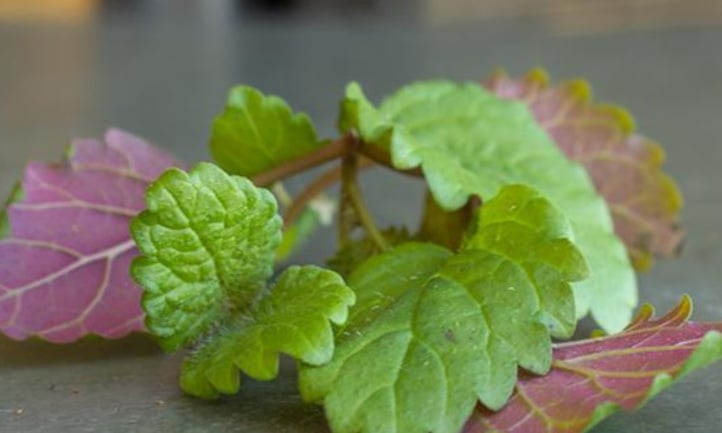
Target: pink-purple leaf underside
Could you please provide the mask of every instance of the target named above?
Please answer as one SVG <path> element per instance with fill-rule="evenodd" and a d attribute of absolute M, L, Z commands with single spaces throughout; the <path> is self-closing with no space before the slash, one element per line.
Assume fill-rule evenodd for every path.
<path fill-rule="evenodd" d="M 631 325 L 621 334 L 562 344 L 555 347 L 552 370 L 546 376 L 534 376 L 526 373 L 520 374 L 513 396 L 501 411 L 493 412 L 478 406 L 464 428 L 463 433 L 574 433 L 585 432 L 619 408 L 626 410 L 636 409 L 673 382 L 691 371 L 722 358 L 722 323 L 697 323 L 688 321 L 691 310 L 691 301 L 686 296 L 677 307 L 659 319 L 653 319 L 653 309 L 646 305 Z"/>
<path fill-rule="evenodd" d="M 9 337 L 20 340 L 33 336 L 57 343 L 72 342 L 88 334 L 96 334 L 106 338 L 118 338 L 132 332 L 144 330 L 144 315 L 140 305 L 141 289 L 131 279 L 129 273 L 130 262 L 137 253 L 128 228 L 130 219 L 145 207 L 144 196 L 145 187 L 167 168 L 180 164 L 175 158 L 135 136 L 117 129 L 109 129 L 103 140 L 79 139 L 73 142 L 63 162 L 50 164 L 31 162 L 26 168 L 21 188 L 6 209 L 6 237 L 0 240 L 0 330 Z"/>
<path fill-rule="evenodd" d="M 607 200 L 617 233 L 625 243 L 635 267 L 642 271 L 652 266 L 653 256 L 670 257 L 677 254 L 684 237 L 679 221 L 679 213 L 683 200 L 673 180 L 662 171 L 665 158 L 664 151 L 660 145 L 634 131 L 634 121 L 627 111 L 619 107 L 594 102 L 588 83 L 575 79 L 552 87 L 544 70 L 534 69 L 520 79 L 513 78 L 500 71 L 486 81 L 485 86 L 500 97 L 519 100 L 527 104 L 541 126 L 547 131 L 567 157 L 585 166 L 599 193 Z"/>

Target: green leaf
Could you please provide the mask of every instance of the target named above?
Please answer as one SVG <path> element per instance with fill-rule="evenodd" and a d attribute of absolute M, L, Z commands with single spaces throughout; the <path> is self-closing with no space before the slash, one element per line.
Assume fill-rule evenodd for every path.
<path fill-rule="evenodd" d="M 270 380 L 277 375 L 279 353 L 285 353 L 312 365 L 327 362 L 332 356 L 334 345 L 331 323 L 342 324 L 346 319 L 348 306 L 354 303 L 355 295 L 338 274 L 312 266 L 288 268 L 279 278 L 273 289 L 267 289 L 267 280 L 272 275 L 275 256 L 281 240 L 281 223 L 275 199 L 269 191 L 255 187 L 248 179 L 229 175 L 215 165 L 202 163 L 188 173 L 175 169 L 169 170 L 150 186 L 146 194 L 147 209 L 134 219 L 131 228 L 138 247 L 143 255 L 133 262 L 132 274 L 144 289 L 143 305 L 146 312 L 149 330 L 159 337 L 164 349 L 171 350 L 196 344 L 196 350 L 184 361 L 181 385 L 186 392 L 204 398 L 213 398 L 223 393 L 236 393 L 240 385 L 240 370 L 258 380 Z"/>
<path fill-rule="evenodd" d="M 304 113 L 294 113 L 284 100 L 276 96 L 267 96 L 253 88 L 245 86 L 237 86 L 230 91 L 224 111 L 213 122 L 209 145 L 211 153 L 217 163 L 229 173 L 246 176 L 254 175 L 311 152 L 324 145 L 318 138 L 309 117 Z"/>
<path fill-rule="evenodd" d="M 501 98 L 519 100 L 528 105 L 540 126 L 545 129 L 565 155 L 585 167 L 600 193 L 609 204 L 616 231 L 624 243 L 637 270 L 646 270 L 652 265 L 653 257 L 672 257 L 678 254 L 684 239 L 684 232 L 680 225 L 680 215 L 683 199 L 675 182 L 662 170 L 665 158 L 665 151 L 659 144 L 635 131 L 634 121 L 630 113 L 620 107 L 595 101 L 589 84 L 583 80 L 573 80 L 551 86 L 545 70 L 533 69 L 520 79 L 509 77 L 502 71 L 495 72 L 484 85 Z"/>
<path fill-rule="evenodd" d="M 147 209 L 134 219 L 131 225 L 131 231 L 142 256 L 134 260 L 131 269 L 133 277 L 144 288 L 143 305 L 146 312 L 148 329 L 160 338 L 161 345 L 167 350 L 174 350 L 196 340 L 235 311 L 247 307 L 265 287 L 266 280 L 272 275 L 275 251 L 281 239 L 281 219 L 276 213 L 277 205 L 271 193 L 266 190 L 257 188 L 247 179 L 228 175 L 214 165 L 202 162 L 188 173 L 178 169 L 168 170 L 148 188 L 146 195 Z"/>
<path fill-rule="evenodd" d="M 348 280 L 357 295 L 357 304 L 351 310 L 348 324 L 337 337 L 337 348 L 331 363 L 318 367 L 303 366 L 300 387 L 305 400 L 322 401 L 333 432 L 457 433 L 479 400 L 488 407 L 499 409 L 507 401 L 515 385 L 518 366 L 539 374 L 547 372 L 551 364 L 551 335 L 570 336 L 575 325 L 573 298 L 568 280 L 582 278 L 587 270 L 581 254 L 563 237 L 571 232 L 567 220 L 534 190 L 520 185 L 505 188 L 482 208 L 461 252 L 456 255 L 435 244 L 406 243 L 388 252 L 373 257 L 359 267 Z M 513 239 L 522 234 L 529 241 L 514 245 Z"/>
<path fill-rule="evenodd" d="M 354 301 L 354 293 L 336 273 L 313 266 L 294 266 L 286 270 L 280 277 L 274 288 L 269 292 L 240 319 L 200 346 L 198 350 L 184 361 L 180 385 L 187 393 L 204 398 L 216 398 L 220 393 L 233 394 L 238 391 L 240 384 L 240 370 L 257 380 L 269 380 L 277 377 L 279 353 L 285 353 L 308 364 L 319 365 L 329 361 L 333 353 L 333 333 L 329 321 L 338 324 L 345 322 L 348 308 Z"/>
<path fill-rule="evenodd" d="M 466 205 L 471 195 L 478 195 L 484 199 L 494 196 L 502 186 L 517 183 L 527 184 L 539 190 L 553 201 L 571 221 L 575 232 L 575 241 L 588 261 L 591 274 L 590 278 L 574 285 L 577 316 L 582 317 L 590 311 L 598 323 L 609 332 L 619 331 L 628 323 L 637 300 L 635 276 L 623 245 L 615 235 L 609 211 L 603 199 L 598 195 L 584 168 L 566 158 L 536 121 L 525 105 L 519 102 L 501 100 L 475 83 L 459 84 L 443 81 L 417 83 L 403 88 L 389 98 L 377 109 L 368 102 L 357 84 L 349 84 L 339 124 L 345 131 L 354 128 L 365 142 L 389 149 L 395 168 L 406 169 L 421 166 L 435 200 L 444 210 L 453 211 Z"/>
<path fill-rule="evenodd" d="M 565 281 L 580 281 L 588 277 L 588 266 L 580 252 L 571 241 L 573 234 L 571 226 L 566 217 L 538 192 L 528 187 L 520 185 L 504 186 L 499 195 L 484 206 L 479 218 L 472 222 L 471 234 L 466 238 L 462 246 L 462 250 L 488 250 L 519 263 L 534 284 L 546 288 L 536 292 L 544 316 L 540 317 L 555 337 L 568 338 L 572 336 L 576 323 L 571 287 Z M 513 338 L 523 339 L 523 336 Z M 549 268 L 554 269 L 550 274 Z"/>

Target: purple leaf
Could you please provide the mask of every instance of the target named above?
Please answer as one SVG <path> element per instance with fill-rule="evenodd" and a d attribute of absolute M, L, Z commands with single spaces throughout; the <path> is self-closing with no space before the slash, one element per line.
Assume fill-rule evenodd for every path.
<path fill-rule="evenodd" d="M 722 323 L 697 323 L 688 321 L 691 311 L 691 300 L 686 296 L 679 305 L 663 317 L 654 320 L 652 307 L 646 305 L 631 325 L 622 333 L 605 337 L 562 344 L 555 347 L 552 371 L 545 376 L 521 375 L 514 394 L 505 407 L 500 412 L 493 412 L 478 405 L 462 433 L 583 433 L 619 408 L 630 410 L 636 409 L 679 378 L 722 357 Z"/>
<path fill-rule="evenodd" d="M 485 83 L 486 87 L 502 98 L 522 100 L 528 106 L 541 126 L 547 131 L 567 157 L 585 166 L 598 191 L 608 202 L 616 231 L 625 243 L 635 267 L 643 271 L 652 265 L 653 256 L 671 257 L 677 254 L 684 237 L 679 221 L 682 198 L 673 180 L 662 171 L 664 151 L 659 144 L 635 132 L 632 118 L 625 109 L 593 101 L 589 84 L 581 80 L 571 81 L 552 87 L 544 70 L 534 69 L 521 79 L 514 79 L 501 72 L 495 74 Z"/>
<path fill-rule="evenodd" d="M 147 185 L 169 166 L 180 165 L 176 159 L 139 138 L 116 129 L 106 131 L 105 140 L 77 139 L 73 143 L 64 162 L 52 164 L 32 162 L 26 168 L 21 188 L 8 205 L 5 224 L 0 220 L 0 233 L 5 225 L 6 237 L 0 241 L 0 330 L 14 340 L 36 336 L 58 343 L 70 342 L 90 333 L 109 338 L 117 338 L 134 331 L 144 331 L 144 317 L 140 304 L 141 289 L 130 279 L 129 270 L 131 259 L 138 254 L 129 235 L 128 225 L 131 218 L 145 207 L 144 192 Z"/>

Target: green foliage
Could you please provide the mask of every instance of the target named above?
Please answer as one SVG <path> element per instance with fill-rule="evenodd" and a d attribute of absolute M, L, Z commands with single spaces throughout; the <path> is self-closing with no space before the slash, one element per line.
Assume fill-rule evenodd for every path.
<path fill-rule="evenodd" d="M 276 96 L 267 96 L 255 89 L 245 86 L 237 86 L 230 91 L 224 111 L 214 120 L 209 141 L 210 150 L 216 162 L 229 173 L 246 176 L 251 176 L 313 151 L 324 145 L 317 137 L 313 125 L 305 113 L 293 113 L 285 101 Z"/>
<path fill-rule="evenodd" d="M 589 82 L 578 79 L 552 85 L 544 69 L 534 68 L 521 78 L 513 78 L 500 71 L 493 73 L 484 85 L 501 98 L 515 99 L 525 103 L 537 120 L 567 157 L 583 165 L 610 208 L 616 232 L 625 244 L 636 269 L 643 271 L 652 266 L 654 257 L 673 257 L 678 254 L 684 239 L 684 231 L 679 222 L 683 199 L 675 182 L 663 170 L 665 152 L 659 144 L 635 130 L 635 123 L 630 113 L 622 107 L 595 101 Z"/>
<path fill-rule="evenodd" d="M 400 170 L 421 167 L 436 202 L 445 210 L 452 211 L 464 207 L 473 194 L 485 199 L 493 196 L 505 185 L 517 183 L 526 184 L 538 189 L 562 210 L 572 222 L 575 241 L 589 262 L 590 278 L 575 285 L 575 296 L 578 318 L 590 311 L 599 324 L 607 331 L 619 331 L 628 323 L 637 300 L 635 277 L 624 247 L 614 233 L 609 212 L 603 199 L 598 195 L 584 168 L 565 157 L 521 102 L 501 100 L 475 83 L 461 84 L 443 81 L 417 83 L 405 87 L 384 101 L 378 109 L 372 106 L 356 83 L 348 86 L 339 124 L 344 131 L 355 130 L 365 142 L 390 150 L 393 165 Z"/>
<path fill-rule="evenodd" d="M 187 393 L 204 398 L 216 398 L 220 393 L 233 394 L 238 391 L 240 384 L 239 369 L 257 380 L 269 380 L 275 378 L 278 372 L 278 354 L 282 352 L 311 365 L 319 365 L 331 360 L 334 344 L 330 322 L 341 324 L 346 320 L 347 307 L 354 303 L 354 294 L 334 272 L 311 266 L 300 267 L 294 266 L 282 273 L 273 289 L 269 291 L 245 314 L 202 345 L 184 361 L 180 385 Z"/>
<path fill-rule="evenodd" d="M 357 292 L 358 302 L 352 310 L 348 324 L 337 338 L 337 348 L 333 361 L 320 367 L 304 367 L 300 385 L 306 400 L 323 400 L 331 428 L 338 433 L 393 431 L 401 433 L 457 433 L 478 400 L 494 409 L 501 409 L 513 390 L 518 366 L 543 375 L 551 366 L 551 335 L 569 337 L 575 326 L 573 296 L 568 281 L 586 277 L 587 268 L 582 256 L 566 238 L 571 232 L 568 222 L 553 206 L 535 191 L 525 186 L 510 186 L 500 190 L 499 195 L 483 207 L 462 249 L 456 256 L 442 247 L 431 244 L 408 243 L 371 258 L 350 276 L 349 285 Z M 512 240 L 521 233 L 529 240 L 516 245 Z"/>
<path fill-rule="evenodd" d="M 563 366 L 559 345 L 553 351 L 552 338 L 570 338 L 578 318 L 590 313 L 606 331 L 618 331 L 627 325 L 636 302 L 636 282 L 625 248 L 615 234 L 609 209 L 589 177 L 599 184 L 605 177 L 573 161 L 559 149 L 575 149 L 574 135 L 555 137 L 523 102 L 502 99 L 475 83 L 433 81 L 407 85 L 375 108 L 356 83 L 348 85 L 337 126 L 345 136 L 331 143 L 319 140 L 307 115 L 294 113 L 283 100 L 242 85 L 231 90 L 224 112 L 214 120 L 210 138 L 211 154 L 222 168 L 202 163 L 188 173 L 173 168 L 147 189 L 147 209 L 132 221 L 132 233 L 142 256 L 133 261 L 132 274 L 144 290 L 143 301 L 148 327 L 165 349 L 191 348 L 182 366 L 181 385 L 186 393 L 209 399 L 238 392 L 244 374 L 258 380 L 270 380 L 278 375 L 280 353 L 299 360 L 301 394 L 305 400 L 322 403 L 333 433 L 457 433 L 463 428 L 491 427 L 492 417 L 511 433 L 519 424 L 505 425 L 504 407 L 520 404 L 520 386 L 551 377 Z M 357 180 L 357 171 L 371 161 L 423 177 L 428 186 L 420 232 L 411 236 L 405 227 L 379 230 L 364 203 Z M 332 271 L 313 266 L 290 266 L 270 285 L 274 261 L 282 260 L 320 224 L 328 224 L 334 204 L 318 195 L 339 179 L 342 183 L 339 216 L 340 249 L 327 263 Z M 265 185 L 335 159 L 341 162 L 339 170 L 325 172 L 293 200 L 278 183 L 275 187 L 288 215 L 284 232 L 274 196 L 240 176 L 248 176 Z M 698 330 L 700 348 L 719 335 L 708 336 L 684 318 L 685 330 Z M 698 362 L 690 347 L 674 362 Z M 528 416 L 547 417 L 544 403 L 535 401 L 534 412 Z M 497 86 L 495 90 L 506 99 L 521 95 Z M 583 124 L 586 129 L 605 112 L 599 110 Z M 570 414 L 576 414 L 577 398 L 569 398 Z M 567 113 L 567 127 L 574 128 L 575 113 Z M 656 165 L 655 152 L 642 160 Z M 701 361 L 719 358 L 718 351 Z M 529 373 L 518 379 L 519 368 Z"/>
<path fill-rule="evenodd" d="M 132 273 L 137 282 L 144 287 L 143 306 L 146 311 L 148 328 L 159 337 L 164 349 L 174 350 L 194 341 L 218 322 L 227 318 L 233 310 L 247 307 L 264 287 L 267 279 L 272 275 L 275 251 L 281 239 L 281 219 L 276 213 L 276 201 L 268 191 L 256 188 L 248 179 L 229 176 L 213 164 L 201 163 L 188 174 L 179 169 L 170 169 L 148 188 L 146 199 L 148 208 L 132 221 L 131 231 L 142 256 L 133 262 Z"/>
<path fill-rule="evenodd" d="M 278 355 L 281 351 L 313 365 L 330 360 L 334 345 L 330 322 L 340 324 L 345 321 L 347 307 L 354 303 L 355 295 L 334 272 L 311 266 L 290 268 L 283 273 L 272 290 L 266 289 L 266 281 L 272 275 L 275 255 L 281 239 L 281 219 L 276 213 L 276 203 L 269 191 L 257 188 L 247 179 L 228 175 L 214 165 L 203 162 L 187 173 L 175 168 L 167 171 L 148 190 L 146 196 L 148 208 L 132 221 L 132 232 L 142 256 L 135 260 L 132 267 L 134 278 L 144 289 L 143 306 L 147 315 L 148 326 L 166 350 L 175 350 L 202 340 L 196 352 L 185 361 L 181 383 L 184 390 L 199 397 L 212 398 L 222 393 L 235 393 L 240 385 L 239 368 L 258 380 L 270 380 L 277 375 Z"/>

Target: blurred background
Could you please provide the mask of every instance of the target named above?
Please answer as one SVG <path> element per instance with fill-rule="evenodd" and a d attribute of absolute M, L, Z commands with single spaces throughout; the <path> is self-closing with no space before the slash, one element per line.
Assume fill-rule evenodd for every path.
<path fill-rule="evenodd" d="M 693 171 L 679 155 L 710 142 L 708 137 L 718 136 L 722 33 L 722 0 L 238 0 L 0 0 L 0 190 L 7 191 L 28 158 L 53 160 L 72 136 L 99 136 L 106 127 L 115 126 L 139 134 L 190 161 L 207 158 L 206 141 L 210 121 L 223 105 L 226 91 L 234 84 L 249 84 L 286 98 L 294 108 L 308 112 L 324 137 L 333 135 L 337 103 L 348 80 L 358 80 L 375 100 L 411 80 L 445 77 L 458 80 L 482 80 L 494 69 L 502 66 L 518 76 L 533 66 L 545 66 L 556 81 L 581 76 L 591 80 L 600 99 L 622 104 L 636 114 L 640 129 L 668 146 L 673 174 Z M 417 191 L 406 191 L 403 180 L 378 207 L 380 222 L 402 221 L 415 225 Z M 321 236 L 303 260 L 319 261 L 330 253 L 331 238 Z M 398 182 L 383 174 L 374 181 L 378 184 Z M 719 146 L 710 150 L 720 156 Z"/>
<path fill-rule="evenodd" d="M 518 76 L 534 66 L 544 66 L 555 81 L 585 76 L 593 85 L 597 98 L 627 107 L 635 116 L 639 130 L 663 143 L 670 158 L 666 169 L 679 183 L 687 201 L 683 219 L 689 234 L 685 253 L 680 260 L 660 262 L 651 272 L 641 276 L 641 297 L 666 310 L 686 291 L 696 299 L 696 318 L 707 320 L 722 319 L 722 230 L 719 223 L 722 212 L 722 0 L 206 0 L 0 0 L 0 196 L 9 191 L 28 159 L 56 160 L 72 137 L 99 136 L 111 125 L 143 136 L 188 161 L 207 159 L 206 141 L 211 120 L 222 109 L 227 91 L 233 84 L 248 84 L 283 97 L 296 109 L 308 112 L 322 136 L 333 137 L 337 105 L 347 81 L 361 81 L 369 97 L 376 101 L 399 86 L 417 79 L 481 80 L 499 66 Z M 717 433 L 722 417 L 715 401 L 722 390 L 722 369 L 717 367 L 714 381 L 697 376 L 654 402 L 642 415 L 615 418 L 594 431 L 619 432 L 687 431 Z M 12 398 L 58 416 L 75 408 L 73 401 L 56 410 L 57 401 L 39 398 L 31 386 L 42 386 L 44 375 L 74 375 L 80 355 L 63 352 L 73 361 L 64 371 L 19 368 L 40 349 L 0 340 L 0 371 L 4 356 L 17 361 L 6 365 Z M 403 222 L 415 226 L 422 192 L 415 181 L 378 170 L 363 180 L 380 225 Z M 219 422 L 232 418 L 225 431 L 280 431 L 260 424 L 247 428 L 253 417 L 221 408 L 180 403 L 184 417 L 129 410 L 124 416 L 143 416 L 176 431 L 181 420 L 189 431 L 202 431 L 211 412 Z M 138 399 L 175 389 L 175 361 L 165 364 L 163 392 L 153 388 L 154 374 L 134 380 L 132 364 L 103 364 L 83 372 L 91 384 L 126 367 L 130 384 L 113 392 L 115 400 Z M 332 251 L 333 231 L 319 232 L 294 260 L 321 263 Z M 267 386 L 268 404 L 297 405 L 276 397 L 294 392 L 292 385 Z M 64 431 L 61 427 L 31 421 L 13 424 L 17 431 Z M 94 408 L 89 416 L 127 432 L 113 415 Z M 108 397 L 109 391 L 99 387 L 96 394 L 85 395 L 85 409 Z M 134 351 L 121 343 L 102 349 L 132 355 Z M 156 358 L 138 360 L 151 372 L 159 369 Z M 317 431 L 292 421 L 286 431 Z"/>

